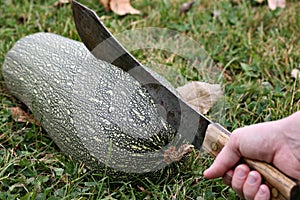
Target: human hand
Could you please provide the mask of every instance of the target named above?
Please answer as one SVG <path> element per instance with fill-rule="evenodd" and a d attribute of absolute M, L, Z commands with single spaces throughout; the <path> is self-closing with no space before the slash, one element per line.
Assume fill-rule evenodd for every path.
<path fill-rule="evenodd" d="M 232 186 L 235 191 L 241 196 L 247 199 L 270 199 L 270 192 L 267 186 L 261 183 L 261 177 L 259 173 L 255 171 L 250 171 L 249 167 L 245 165 L 236 166 L 241 157 L 257 160 L 259 160 L 274 164 L 276 167 L 287 175 L 300 181 L 300 112 L 296 112 L 296 113 L 286 118 L 276 121 L 263 123 L 249 126 L 235 130 L 232 134 L 228 142 L 217 157 L 212 166 L 204 172 L 204 176 L 209 179 L 213 178 L 222 177 L 225 183 Z"/>

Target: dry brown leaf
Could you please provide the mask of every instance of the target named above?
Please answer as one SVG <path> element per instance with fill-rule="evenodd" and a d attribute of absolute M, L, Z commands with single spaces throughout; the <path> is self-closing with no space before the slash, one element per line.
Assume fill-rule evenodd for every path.
<path fill-rule="evenodd" d="M 110 7 L 113 12 L 119 15 L 132 14 L 140 14 L 142 13 L 138 10 L 132 7 L 131 3 L 130 5 L 130 0 L 111 0 L 110 3 Z"/>
<path fill-rule="evenodd" d="M 110 9 L 110 4 L 109 6 L 110 0 L 99 0 L 99 1 L 104 7 L 106 11 L 109 11 Z"/>
<path fill-rule="evenodd" d="M 281 8 L 285 8 L 285 0 L 268 0 L 268 5 L 271 10 L 275 10 L 277 7 Z"/>
<path fill-rule="evenodd" d="M 33 117 L 32 119 L 31 116 L 19 107 L 10 107 L 12 108 L 7 108 L 7 110 L 10 110 L 12 114 L 12 118 L 13 116 L 14 121 L 19 122 L 28 122 L 38 124 L 37 119 L 36 121 Z"/>
<path fill-rule="evenodd" d="M 181 87 L 178 87 L 177 90 L 181 97 L 192 107 L 198 111 L 203 114 L 206 114 L 210 109 L 217 101 L 218 99 L 222 97 L 223 93 L 220 85 L 218 84 L 211 84 L 203 82 L 195 81 L 193 81 Z"/>
<path fill-rule="evenodd" d="M 115 13 L 119 15 L 134 14 L 140 14 L 142 13 L 138 10 L 132 7 L 130 0 L 99 0 L 99 1 L 104 7 L 106 11 L 112 10 Z"/>
<path fill-rule="evenodd" d="M 277 7 L 281 8 L 285 8 L 285 4 L 286 4 L 285 0 L 268 0 L 268 5 L 271 10 L 275 10 Z M 266 0 L 254 0 L 259 3 L 262 3 Z"/>
<path fill-rule="evenodd" d="M 59 0 L 57 1 L 56 1 L 54 5 L 58 7 L 63 5 L 66 4 L 70 3 L 72 1 L 70 0 Z"/>
<path fill-rule="evenodd" d="M 166 150 L 164 152 L 164 162 L 168 164 L 172 164 L 170 163 L 181 160 L 186 154 L 191 152 L 194 148 L 194 146 L 189 144 L 182 144 L 177 150 L 175 146 L 171 146 Z"/>

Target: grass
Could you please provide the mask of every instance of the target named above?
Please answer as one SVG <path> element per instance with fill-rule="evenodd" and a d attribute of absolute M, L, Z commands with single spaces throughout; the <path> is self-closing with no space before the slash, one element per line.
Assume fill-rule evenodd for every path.
<path fill-rule="evenodd" d="M 168 0 L 137 0 L 133 1 L 134 6 L 142 11 L 144 15 L 119 17 L 111 13 L 106 13 L 96 0 L 80 1 L 96 11 L 108 28 L 115 34 L 125 30 L 130 30 L 143 27 L 160 27 L 175 30 L 199 42 L 212 58 L 217 65 L 224 73 L 224 80 L 223 85 L 226 98 L 226 105 L 222 124 L 230 130 L 246 125 L 266 121 L 275 120 L 286 116 L 300 109 L 300 99 L 299 80 L 291 79 L 290 72 L 295 68 L 300 68 L 300 18 L 299 14 L 300 1 L 289 1 L 286 8 L 270 11 L 266 4 L 260 5 L 252 1 L 207 0 L 197 1 L 189 12 L 184 15 L 179 16 L 179 10 L 183 0 L 178 1 Z M 221 180 L 205 180 L 202 175 L 203 170 L 209 166 L 213 159 L 202 153 L 194 152 L 183 170 L 173 178 L 162 180 L 158 183 L 144 180 L 137 185 L 130 181 L 122 181 L 114 180 L 102 174 L 98 174 L 85 169 L 84 165 L 76 163 L 62 154 L 45 132 L 36 124 L 14 122 L 10 112 L 5 109 L 21 104 L 16 99 L 12 98 L 4 88 L 3 80 L 1 77 L 0 113 L 0 199 L 236 199 L 235 194 L 231 189 L 223 184 Z M 79 40 L 72 18 L 71 6 L 54 7 L 55 0 L 47 1 L 14 0 L 6 1 L 0 0 L 1 17 L 0 22 L 0 66 L 2 66 L 6 53 L 18 39 L 29 34 L 43 31 L 55 33 L 74 39 Z M 178 74 L 182 73 L 183 65 L 180 58 L 173 58 L 170 53 L 149 49 L 132 52 L 140 61 L 146 63 L 151 60 L 178 66 Z M 198 79 L 193 76 L 189 79 Z"/>

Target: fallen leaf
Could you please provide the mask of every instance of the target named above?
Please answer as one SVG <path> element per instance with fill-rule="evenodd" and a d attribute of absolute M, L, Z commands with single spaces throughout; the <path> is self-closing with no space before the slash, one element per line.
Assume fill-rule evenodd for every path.
<path fill-rule="evenodd" d="M 183 14 L 189 11 L 194 3 L 196 1 L 192 1 L 184 3 L 183 3 L 180 10 L 180 14 Z"/>
<path fill-rule="evenodd" d="M 72 1 L 70 0 L 59 0 L 55 2 L 54 5 L 58 7 L 63 5 L 66 4 L 70 3 Z"/>
<path fill-rule="evenodd" d="M 223 93 L 220 85 L 218 84 L 211 84 L 203 82 L 195 81 L 194 81 L 182 86 L 177 88 L 177 90 L 181 97 L 192 107 L 198 111 L 203 114 L 206 114 L 210 109 L 217 101 L 218 99 L 222 97 Z"/>
<path fill-rule="evenodd" d="M 99 1 L 104 7 L 106 11 L 112 10 L 115 13 L 119 15 L 134 14 L 140 14 L 142 13 L 138 10 L 132 7 L 130 0 L 99 0 Z"/>
<path fill-rule="evenodd" d="M 37 120 L 33 118 L 31 118 L 31 116 L 19 107 L 10 107 L 12 108 L 7 108 L 7 110 L 10 110 L 12 114 L 12 116 L 14 120 L 14 121 L 19 122 L 28 122 L 32 123 L 39 124 Z"/>
<path fill-rule="evenodd" d="M 109 11 L 110 10 L 110 6 L 109 3 L 110 5 L 110 0 L 99 0 L 99 1 L 104 7 L 106 11 Z"/>
<path fill-rule="evenodd" d="M 194 148 L 194 146 L 189 144 L 182 144 L 177 150 L 175 146 L 171 146 L 166 150 L 164 152 L 164 162 L 168 164 L 172 164 L 170 163 L 181 160 L 186 154 L 191 152 Z"/>
<path fill-rule="evenodd" d="M 298 69 L 293 69 L 291 72 L 291 76 L 296 79 L 300 79 L 300 70 Z"/>
<path fill-rule="evenodd" d="M 271 10 L 275 10 L 277 7 L 281 8 L 285 8 L 285 0 L 268 0 L 268 5 Z"/>

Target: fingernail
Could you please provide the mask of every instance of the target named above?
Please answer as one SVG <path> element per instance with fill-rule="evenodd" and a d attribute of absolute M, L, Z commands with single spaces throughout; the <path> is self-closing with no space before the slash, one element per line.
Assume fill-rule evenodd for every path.
<path fill-rule="evenodd" d="M 237 172 L 236 172 L 238 177 L 243 178 L 247 175 L 246 174 L 245 170 L 241 168 L 237 168 Z"/>
<path fill-rule="evenodd" d="M 263 196 L 265 195 L 266 191 L 264 187 L 260 186 L 258 193 L 258 195 Z"/>
<path fill-rule="evenodd" d="M 249 184 L 253 184 L 256 183 L 257 179 L 256 176 L 250 173 L 247 179 L 247 181 Z"/>

